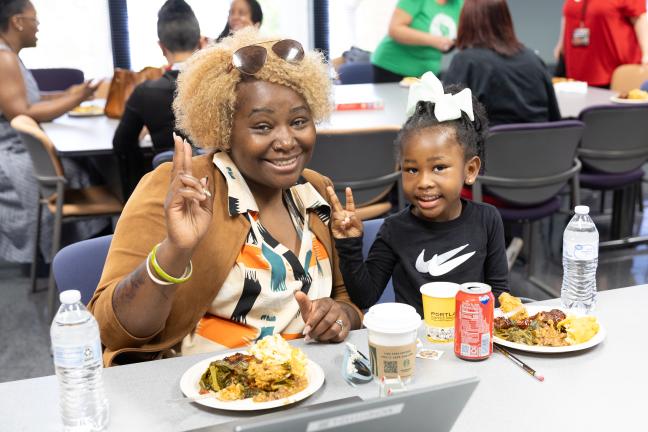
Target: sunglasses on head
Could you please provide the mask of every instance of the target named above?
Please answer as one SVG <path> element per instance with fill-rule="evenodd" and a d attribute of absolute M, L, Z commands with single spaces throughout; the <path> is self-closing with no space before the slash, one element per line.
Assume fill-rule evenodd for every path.
<path fill-rule="evenodd" d="M 263 46 L 256 44 L 243 47 L 234 52 L 232 59 L 232 65 L 242 73 L 249 75 L 254 75 L 264 66 L 268 54 L 267 49 Z M 273 44 L 271 48 L 275 55 L 287 62 L 292 63 L 298 63 L 302 61 L 304 57 L 304 50 L 302 46 L 298 41 L 289 39 L 280 40 Z"/>

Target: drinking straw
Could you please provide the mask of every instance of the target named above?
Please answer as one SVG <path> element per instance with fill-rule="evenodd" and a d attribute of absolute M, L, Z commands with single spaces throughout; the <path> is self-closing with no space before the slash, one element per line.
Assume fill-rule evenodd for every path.
<path fill-rule="evenodd" d="M 543 382 L 545 378 L 539 374 L 532 368 L 508 351 L 497 344 L 493 344 L 493 347 L 514 363 L 519 366 L 529 374 L 538 380 Z"/>

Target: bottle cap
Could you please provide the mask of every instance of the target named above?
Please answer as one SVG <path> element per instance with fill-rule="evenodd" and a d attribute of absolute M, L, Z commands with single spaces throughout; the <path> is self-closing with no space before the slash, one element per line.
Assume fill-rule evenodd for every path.
<path fill-rule="evenodd" d="M 575 213 L 578 214 L 589 214 L 589 207 L 584 205 L 579 205 L 575 207 Z"/>
<path fill-rule="evenodd" d="M 59 298 L 61 303 L 64 304 L 73 304 L 79 302 L 81 298 L 81 294 L 80 291 L 76 290 L 67 290 L 65 291 L 60 293 Z"/>

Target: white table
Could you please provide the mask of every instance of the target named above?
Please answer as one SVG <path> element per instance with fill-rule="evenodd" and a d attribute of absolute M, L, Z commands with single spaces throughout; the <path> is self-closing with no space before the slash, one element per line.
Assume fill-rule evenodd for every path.
<path fill-rule="evenodd" d="M 610 90 L 593 87 L 588 87 L 587 93 L 556 92 L 558 102 L 561 114 L 564 119 L 573 118 L 578 118 L 580 113 L 586 108 L 597 105 L 609 105 L 613 102 L 609 101 L 611 97 L 617 95 L 617 93 Z"/>
<path fill-rule="evenodd" d="M 359 84 L 334 86 L 334 97 L 336 101 L 364 101 L 378 98 L 384 102 L 384 109 L 378 110 L 334 111 L 328 121 L 317 126 L 318 132 L 387 126 L 401 126 L 406 120 L 405 113 L 408 89 L 395 84 Z M 85 156 L 105 154 L 112 154 L 112 140 L 119 121 L 104 116 L 79 118 L 65 115 L 51 122 L 43 123 L 42 127 L 52 140 L 59 154 L 63 156 Z M 610 103 L 609 98 L 616 93 L 598 88 L 589 88 L 587 94 L 567 93 L 561 92 L 557 94 L 560 109 L 564 118 L 575 118 L 585 108 L 589 106 Z M 144 147 L 151 147 L 151 142 L 145 140 L 140 144 Z"/>
<path fill-rule="evenodd" d="M 474 376 L 480 378 L 480 383 L 455 424 L 452 432 L 544 431 L 552 430 L 581 431 L 643 430 L 644 415 L 648 402 L 645 368 L 647 352 L 645 315 L 648 298 L 648 285 L 601 292 L 596 313 L 607 331 L 607 339 L 598 346 L 586 351 L 556 355 L 516 354 L 547 378 L 544 382 L 538 382 L 499 353 L 482 362 L 463 361 L 454 356 L 452 346 L 434 345 L 446 353 L 437 361 L 417 359 L 413 388 Z M 104 378 L 111 409 L 110 431 L 148 430 L 163 431 L 183 430 L 225 422 L 250 415 L 216 411 L 193 403 L 169 401 L 183 397 L 179 388 L 180 377 L 191 365 L 211 355 L 199 355 L 105 369 Z M 58 407 L 58 389 L 55 375 L 0 384 L 0 431 L 57 431 L 61 429 Z M 322 366 L 326 374 L 324 387 L 302 403 L 313 404 L 357 395 L 365 399 L 377 396 L 377 384 L 371 383 L 352 388 L 343 381 L 340 373 L 343 351 L 343 345 L 304 344 L 296 340 L 295 345 L 302 346 L 310 358 Z M 366 331 L 353 331 L 349 339 L 366 352 Z M 553 300 L 544 303 L 558 303 Z"/>

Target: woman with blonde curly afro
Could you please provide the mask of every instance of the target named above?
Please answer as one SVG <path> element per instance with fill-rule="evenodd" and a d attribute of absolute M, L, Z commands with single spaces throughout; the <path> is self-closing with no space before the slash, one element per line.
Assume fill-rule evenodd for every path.
<path fill-rule="evenodd" d="M 99 322 L 106 365 L 237 347 L 277 332 L 287 338 L 301 337 L 326 342 L 343 342 L 350 330 L 361 327 L 361 312 L 351 303 L 338 268 L 338 259 L 329 225 L 330 206 L 325 197 L 329 180 L 305 168 L 315 147 L 315 125 L 330 113 L 330 81 L 321 54 L 305 51 L 297 41 L 264 38 L 250 27 L 194 55 L 180 74 L 174 108 L 179 129 L 207 153 L 192 158 L 190 145 L 176 137 L 174 159 L 144 177 L 129 200 L 118 223 L 99 286 L 89 306 Z"/>

